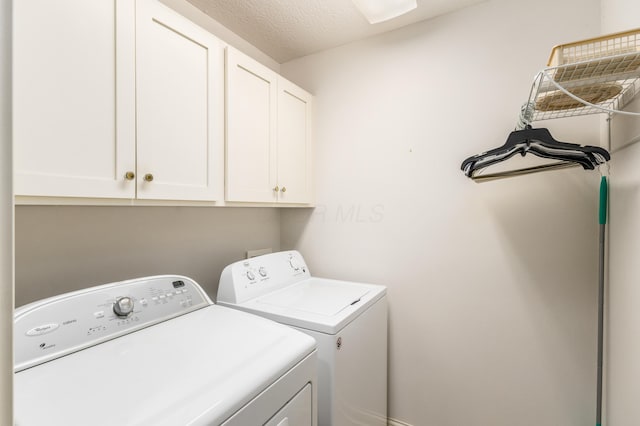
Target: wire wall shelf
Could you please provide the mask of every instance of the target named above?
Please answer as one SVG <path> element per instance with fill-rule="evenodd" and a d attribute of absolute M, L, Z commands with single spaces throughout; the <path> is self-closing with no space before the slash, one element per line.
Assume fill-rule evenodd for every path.
<path fill-rule="evenodd" d="M 552 51 L 547 67 L 535 77 L 527 103 L 523 106 L 522 117 L 525 123 L 542 120 L 599 113 L 610 113 L 615 112 L 634 115 L 640 114 L 620 111 L 640 92 L 640 29 L 638 29 L 556 46 Z"/>
<path fill-rule="evenodd" d="M 539 72 L 534 79 L 527 102 L 522 105 L 516 128 L 503 145 L 464 160 L 461 167 L 466 176 L 477 182 L 483 182 L 563 168 L 582 166 L 586 171 L 598 168 L 610 160 L 610 153 L 602 147 L 568 143 L 555 140 L 545 128 L 532 128 L 531 123 L 536 121 L 600 113 L 629 115 L 640 117 L 640 113 L 623 110 L 640 91 L 640 28 L 557 46 L 553 48 L 546 68 Z M 529 152 L 543 161 L 560 160 L 550 163 L 541 164 L 520 163 L 521 168 L 505 170 L 499 167 L 499 171 L 487 174 L 487 168 L 512 158 L 525 157 Z"/>

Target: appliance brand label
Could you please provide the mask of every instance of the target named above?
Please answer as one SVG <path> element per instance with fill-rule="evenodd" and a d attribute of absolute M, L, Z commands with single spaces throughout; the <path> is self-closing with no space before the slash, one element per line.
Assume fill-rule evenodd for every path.
<path fill-rule="evenodd" d="M 56 330 L 59 326 L 59 324 L 55 323 L 51 323 L 49 324 L 45 324 L 38 326 L 35 327 L 27 331 L 26 334 L 28 336 L 38 336 L 52 332 Z"/>
<path fill-rule="evenodd" d="M 44 350 L 52 348 L 56 346 L 57 345 L 53 344 L 42 343 L 39 345 L 40 349 Z"/>

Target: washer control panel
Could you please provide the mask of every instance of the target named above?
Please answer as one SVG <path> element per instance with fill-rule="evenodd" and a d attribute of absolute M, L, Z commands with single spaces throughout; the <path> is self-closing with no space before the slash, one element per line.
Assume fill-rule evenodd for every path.
<path fill-rule="evenodd" d="M 255 257 L 230 264 L 222 271 L 216 301 L 228 303 L 237 304 L 279 289 L 310 277 L 310 273 L 304 259 L 298 251 L 283 251 Z"/>
<path fill-rule="evenodd" d="M 113 283 L 91 288 L 46 299 L 16 309 L 14 316 L 14 363 L 16 372 L 59 357 L 184 314 L 212 304 L 211 300 L 196 282 L 186 277 L 163 275 Z"/>

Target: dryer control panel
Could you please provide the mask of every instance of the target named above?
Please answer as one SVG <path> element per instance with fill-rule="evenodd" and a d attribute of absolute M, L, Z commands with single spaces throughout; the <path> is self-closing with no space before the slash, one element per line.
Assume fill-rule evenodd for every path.
<path fill-rule="evenodd" d="M 16 372 L 123 335 L 179 316 L 212 304 L 211 300 L 196 282 L 187 277 L 164 275 L 113 283 L 61 295 L 35 302 L 16 309 L 14 316 L 14 368 Z"/>
<path fill-rule="evenodd" d="M 295 283 L 310 278 L 310 273 L 303 257 L 297 250 L 272 253 L 236 262 L 226 266 L 221 275 L 217 296 L 217 301 L 238 304 L 288 286 Z"/>

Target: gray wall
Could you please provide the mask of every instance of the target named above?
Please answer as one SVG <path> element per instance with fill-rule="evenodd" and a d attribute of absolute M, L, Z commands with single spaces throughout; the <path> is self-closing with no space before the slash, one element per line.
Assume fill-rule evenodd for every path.
<path fill-rule="evenodd" d="M 156 274 L 179 274 L 189 276 L 202 285 L 211 297 L 215 298 L 220 273 L 225 265 L 243 258 L 248 249 L 267 248 L 278 249 L 280 240 L 279 209 L 272 208 L 157 207 L 16 206 L 16 277 L 15 294 L 16 306 L 65 292 L 121 280 Z"/>
<path fill-rule="evenodd" d="M 606 376 L 606 400 L 605 425 L 634 425 L 640 422 L 640 329 L 640 264 L 637 257 L 640 252 L 640 146 L 640 117 L 615 115 L 612 122 L 612 136 L 611 145 L 614 152 L 611 163 L 609 215 L 609 283 L 607 297 L 607 325 L 605 366 Z M 636 0 L 602 0 L 602 33 L 609 33 L 640 28 L 640 3 Z M 640 97 L 636 97 L 628 110 L 640 112 Z"/>
<path fill-rule="evenodd" d="M 416 426 L 456 426 L 465 425 L 520 426 L 547 425 L 582 426 L 595 420 L 598 228 L 597 215 L 599 173 L 574 169 L 477 184 L 463 176 L 459 164 L 469 156 L 503 144 L 514 125 L 521 105 L 526 100 L 535 74 L 544 67 L 553 45 L 599 34 L 599 0 L 538 0 L 491 0 L 449 15 L 283 64 L 281 73 L 315 94 L 316 128 L 317 207 L 315 212 L 291 210 L 282 213 L 282 248 L 298 248 L 308 259 L 312 274 L 388 285 L 389 315 L 389 412 L 392 417 Z M 600 144 L 598 117 L 537 123 L 549 128 L 557 139 L 585 144 Z"/>
<path fill-rule="evenodd" d="M 12 423 L 12 407 L 13 355 L 12 351 L 13 309 L 13 209 L 12 176 L 11 111 L 11 33 L 11 0 L 0 0 L 0 61 L 0 246 L 0 398 L 0 425 L 8 425 Z"/>

